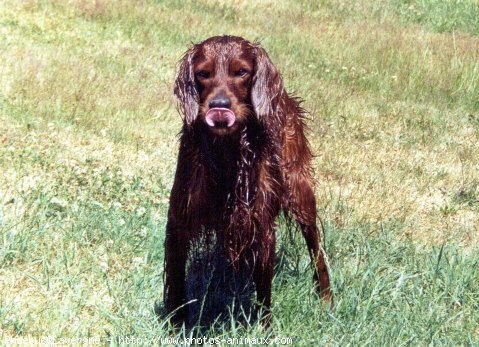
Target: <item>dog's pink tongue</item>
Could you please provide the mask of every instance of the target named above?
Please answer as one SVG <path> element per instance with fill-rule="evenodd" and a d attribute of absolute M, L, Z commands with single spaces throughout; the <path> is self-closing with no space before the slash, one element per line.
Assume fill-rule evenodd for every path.
<path fill-rule="evenodd" d="M 206 114 L 206 123 L 211 127 L 230 127 L 234 124 L 235 120 L 235 115 L 230 109 L 224 108 L 211 108 Z"/>

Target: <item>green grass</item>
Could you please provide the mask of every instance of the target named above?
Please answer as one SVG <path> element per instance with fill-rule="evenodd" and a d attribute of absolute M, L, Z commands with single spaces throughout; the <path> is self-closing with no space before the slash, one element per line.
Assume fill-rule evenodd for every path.
<path fill-rule="evenodd" d="M 472 0 L 436 0 L 416 1 L 406 1 L 398 2 L 400 14 L 409 21 L 421 24 L 438 32 L 451 32 L 456 31 L 468 33 L 475 35 L 479 35 L 479 2 Z"/>
<path fill-rule="evenodd" d="M 194 336 L 201 333 L 211 337 L 292 337 L 294 346 L 325 345 L 471 345 L 479 345 L 479 145 L 479 46 L 478 1 L 239 1 L 98 1 L 21 0 L 0 3 L 0 333 L 4 345 L 14 337 L 100 337 L 103 345 L 118 345 L 117 337 L 141 337 Z M 308 257 L 300 234 L 291 239 L 284 223 L 279 224 L 276 273 L 273 290 L 273 323 L 269 331 L 256 323 L 240 324 L 217 323 L 207 331 L 175 332 L 153 310 L 162 297 L 164 230 L 177 153 L 177 135 L 181 124 L 171 92 L 177 62 L 190 43 L 218 34 L 234 34 L 260 40 L 282 73 L 288 88 L 304 98 L 311 117 L 309 137 L 314 150 L 319 214 L 326 225 L 325 247 L 328 253 L 336 304 L 333 310 L 325 309 L 313 291 Z"/>

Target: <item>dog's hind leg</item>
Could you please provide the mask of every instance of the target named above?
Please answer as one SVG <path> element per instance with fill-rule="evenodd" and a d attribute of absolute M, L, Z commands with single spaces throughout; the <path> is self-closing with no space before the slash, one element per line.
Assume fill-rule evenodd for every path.
<path fill-rule="evenodd" d="M 330 283 L 328 271 L 325 259 L 325 253 L 320 244 L 320 237 L 316 221 L 317 217 L 315 197 L 311 181 L 308 177 L 309 175 L 302 174 L 301 172 L 293 172 L 287 179 L 289 195 L 288 193 L 287 209 L 299 224 L 309 252 L 314 271 L 314 278 L 317 290 L 326 301 L 332 302 L 332 294 L 330 288 Z"/>

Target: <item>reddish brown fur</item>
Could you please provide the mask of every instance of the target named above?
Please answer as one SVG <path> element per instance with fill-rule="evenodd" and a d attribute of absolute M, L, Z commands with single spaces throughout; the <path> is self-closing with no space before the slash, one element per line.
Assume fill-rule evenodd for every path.
<path fill-rule="evenodd" d="M 172 319 L 178 324 L 186 319 L 186 309 L 179 307 L 185 304 L 185 265 L 191 240 L 208 231 L 215 232 L 232 264 L 237 267 L 247 263 L 252 266 L 258 301 L 268 310 L 271 304 L 271 284 L 273 275 L 275 246 L 275 220 L 281 209 L 299 223 L 314 265 L 316 288 L 326 300 L 331 301 L 329 278 L 319 238 L 311 165 L 312 154 L 304 132 L 304 111 L 300 106 L 300 101 L 286 92 L 280 75 L 263 48 L 238 37 L 222 36 L 208 39 L 187 51 L 181 63 L 175 89 L 184 118 L 177 169 L 171 196 L 165 243 L 165 305 L 167 312 L 175 312 Z M 205 117 L 209 101 L 220 94 L 229 98 L 236 120 L 232 127 L 216 129 L 205 124 Z"/>

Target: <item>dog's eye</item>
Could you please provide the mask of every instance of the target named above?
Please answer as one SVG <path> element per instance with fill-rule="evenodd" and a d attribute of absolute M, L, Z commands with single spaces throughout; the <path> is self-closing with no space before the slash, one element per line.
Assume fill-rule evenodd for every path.
<path fill-rule="evenodd" d="M 248 70 L 242 68 L 240 69 L 239 70 L 235 72 L 235 76 L 238 77 L 244 77 L 249 73 Z"/>
<path fill-rule="evenodd" d="M 208 71 L 202 70 L 196 73 L 197 78 L 204 79 L 208 79 L 210 77 L 210 73 Z"/>

